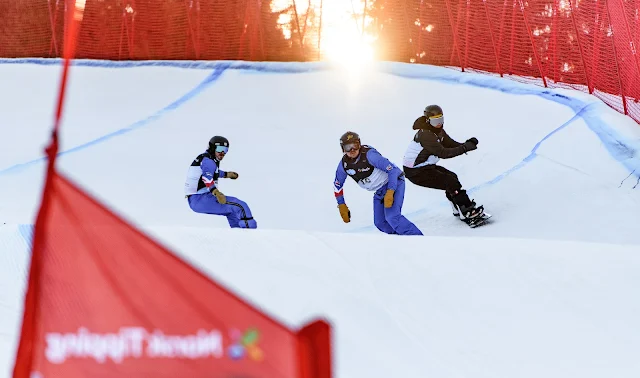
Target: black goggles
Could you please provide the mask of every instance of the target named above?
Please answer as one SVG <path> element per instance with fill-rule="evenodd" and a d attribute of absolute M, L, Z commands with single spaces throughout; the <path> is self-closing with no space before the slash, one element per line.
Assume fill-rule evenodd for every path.
<path fill-rule="evenodd" d="M 356 143 L 352 143 L 344 144 L 343 147 L 343 151 L 346 152 L 351 152 L 359 149 L 360 147 L 360 143 L 358 142 L 354 142 Z"/>

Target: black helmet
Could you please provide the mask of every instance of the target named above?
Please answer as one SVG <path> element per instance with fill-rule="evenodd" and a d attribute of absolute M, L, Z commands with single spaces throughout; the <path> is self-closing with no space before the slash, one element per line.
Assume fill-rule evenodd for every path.
<path fill-rule="evenodd" d="M 349 151 L 345 151 L 345 146 L 351 144 L 357 144 L 358 149 L 361 145 L 360 138 L 358 134 L 354 132 L 348 131 L 347 132 L 343 134 L 340 138 L 340 145 L 343 152 L 347 152 Z M 351 149 L 350 147 L 349 150 Z"/>
<path fill-rule="evenodd" d="M 210 153 L 214 153 L 216 148 L 216 146 L 223 146 L 228 148 L 229 146 L 229 142 L 227 138 L 220 136 L 215 136 L 210 139 L 209 144 L 209 151 Z"/>
<path fill-rule="evenodd" d="M 428 105 L 424 110 L 424 115 L 427 119 L 427 123 L 433 126 L 438 126 L 444 123 L 443 111 L 441 107 L 437 105 Z"/>

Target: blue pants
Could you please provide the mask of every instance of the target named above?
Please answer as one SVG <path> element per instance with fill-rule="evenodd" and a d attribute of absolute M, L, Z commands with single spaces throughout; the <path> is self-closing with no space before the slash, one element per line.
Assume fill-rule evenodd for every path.
<path fill-rule="evenodd" d="M 196 194 L 189 196 L 188 201 L 190 207 L 194 212 L 207 214 L 224 215 L 227 219 L 231 228 L 257 228 L 257 223 L 253 218 L 250 209 L 246 203 L 234 197 L 226 196 L 226 204 L 220 204 L 215 196 L 210 193 L 204 193 L 202 194 Z"/>
<path fill-rule="evenodd" d="M 387 190 L 387 184 L 375 192 L 373 199 L 374 221 L 375 226 L 381 231 L 389 234 L 410 235 L 423 235 L 421 231 L 410 221 L 405 217 L 401 213 L 404 198 L 405 186 L 405 180 L 402 178 L 398 180 L 398 184 L 394 194 L 394 202 L 390 208 L 384 208 L 384 196 Z"/>

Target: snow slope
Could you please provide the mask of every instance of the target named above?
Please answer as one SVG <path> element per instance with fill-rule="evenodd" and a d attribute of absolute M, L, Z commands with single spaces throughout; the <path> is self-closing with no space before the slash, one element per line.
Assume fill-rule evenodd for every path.
<path fill-rule="evenodd" d="M 347 71 L 320 64 L 182 62 L 120 63 L 85 61 L 73 66 L 64 123 L 59 167 L 94 196 L 204 270 L 293 326 L 317 315 L 327 315 L 336 325 L 337 377 L 437 376 L 442 377 L 567 377 L 637 376 L 640 372 L 636 356 L 640 349 L 640 302 L 634 288 L 640 284 L 640 217 L 640 127 L 593 97 L 572 91 L 545 89 L 498 78 L 424 66 L 381 63 L 369 70 Z M 2 321 L 0 325 L 0 363 L 10 371 L 20 313 L 31 228 L 41 194 L 44 164 L 42 149 L 49 135 L 59 70 L 56 60 L 0 61 L 4 93 L 0 124 L 0 225 L 1 261 L 7 272 L 0 275 Z M 473 230 L 453 218 L 443 193 L 407 184 L 404 212 L 427 236 L 402 237 L 379 234 L 372 223 L 371 196 L 348 180 L 344 193 L 354 219 L 347 225 L 340 220 L 331 188 L 340 153 L 338 139 L 345 130 L 354 130 L 398 165 L 413 134 L 410 126 L 427 103 L 438 103 L 445 109 L 446 129 L 456 139 L 479 138 L 478 150 L 440 164 L 455 171 L 476 200 L 495 216 L 494 224 Z M 260 228 L 254 231 L 229 230 L 226 219 L 190 213 L 181 190 L 189 162 L 206 147 L 207 140 L 216 133 L 229 137 L 232 146 L 222 168 L 239 172 L 239 180 L 221 180 L 221 191 L 249 203 Z"/>

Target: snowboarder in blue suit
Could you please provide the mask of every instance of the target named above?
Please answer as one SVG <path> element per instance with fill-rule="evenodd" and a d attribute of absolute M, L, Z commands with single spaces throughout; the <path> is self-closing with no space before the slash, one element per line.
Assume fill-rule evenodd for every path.
<path fill-rule="evenodd" d="M 218 178 L 238 179 L 238 173 L 230 171 L 223 171 L 219 167 L 229 148 L 229 141 L 225 137 L 215 136 L 210 139 L 208 149 L 194 159 L 188 170 L 185 186 L 185 195 L 192 210 L 197 213 L 220 215 L 225 215 L 231 228 L 257 228 L 257 224 L 253 217 L 249 206 L 243 201 L 237 198 L 224 195 L 218 188 Z"/>
<path fill-rule="evenodd" d="M 381 231 L 388 234 L 411 235 L 422 235 L 422 233 L 414 224 L 401 214 L 405 188 L 404 172 L 373 148 L 367 145 L 361 145 L 359 134 L 349 131 L 341 136 L 340 140 L 343 156 L 337 167 L 334 183 L 334 192 L 338 205 L 339 212 L 344 222 L 349 224 L 351 217 L 350 211 L 344 200 L 343 187 L 348 175 L 362 188 L 374 192 L 373 203 L 374 224 Z"/>

